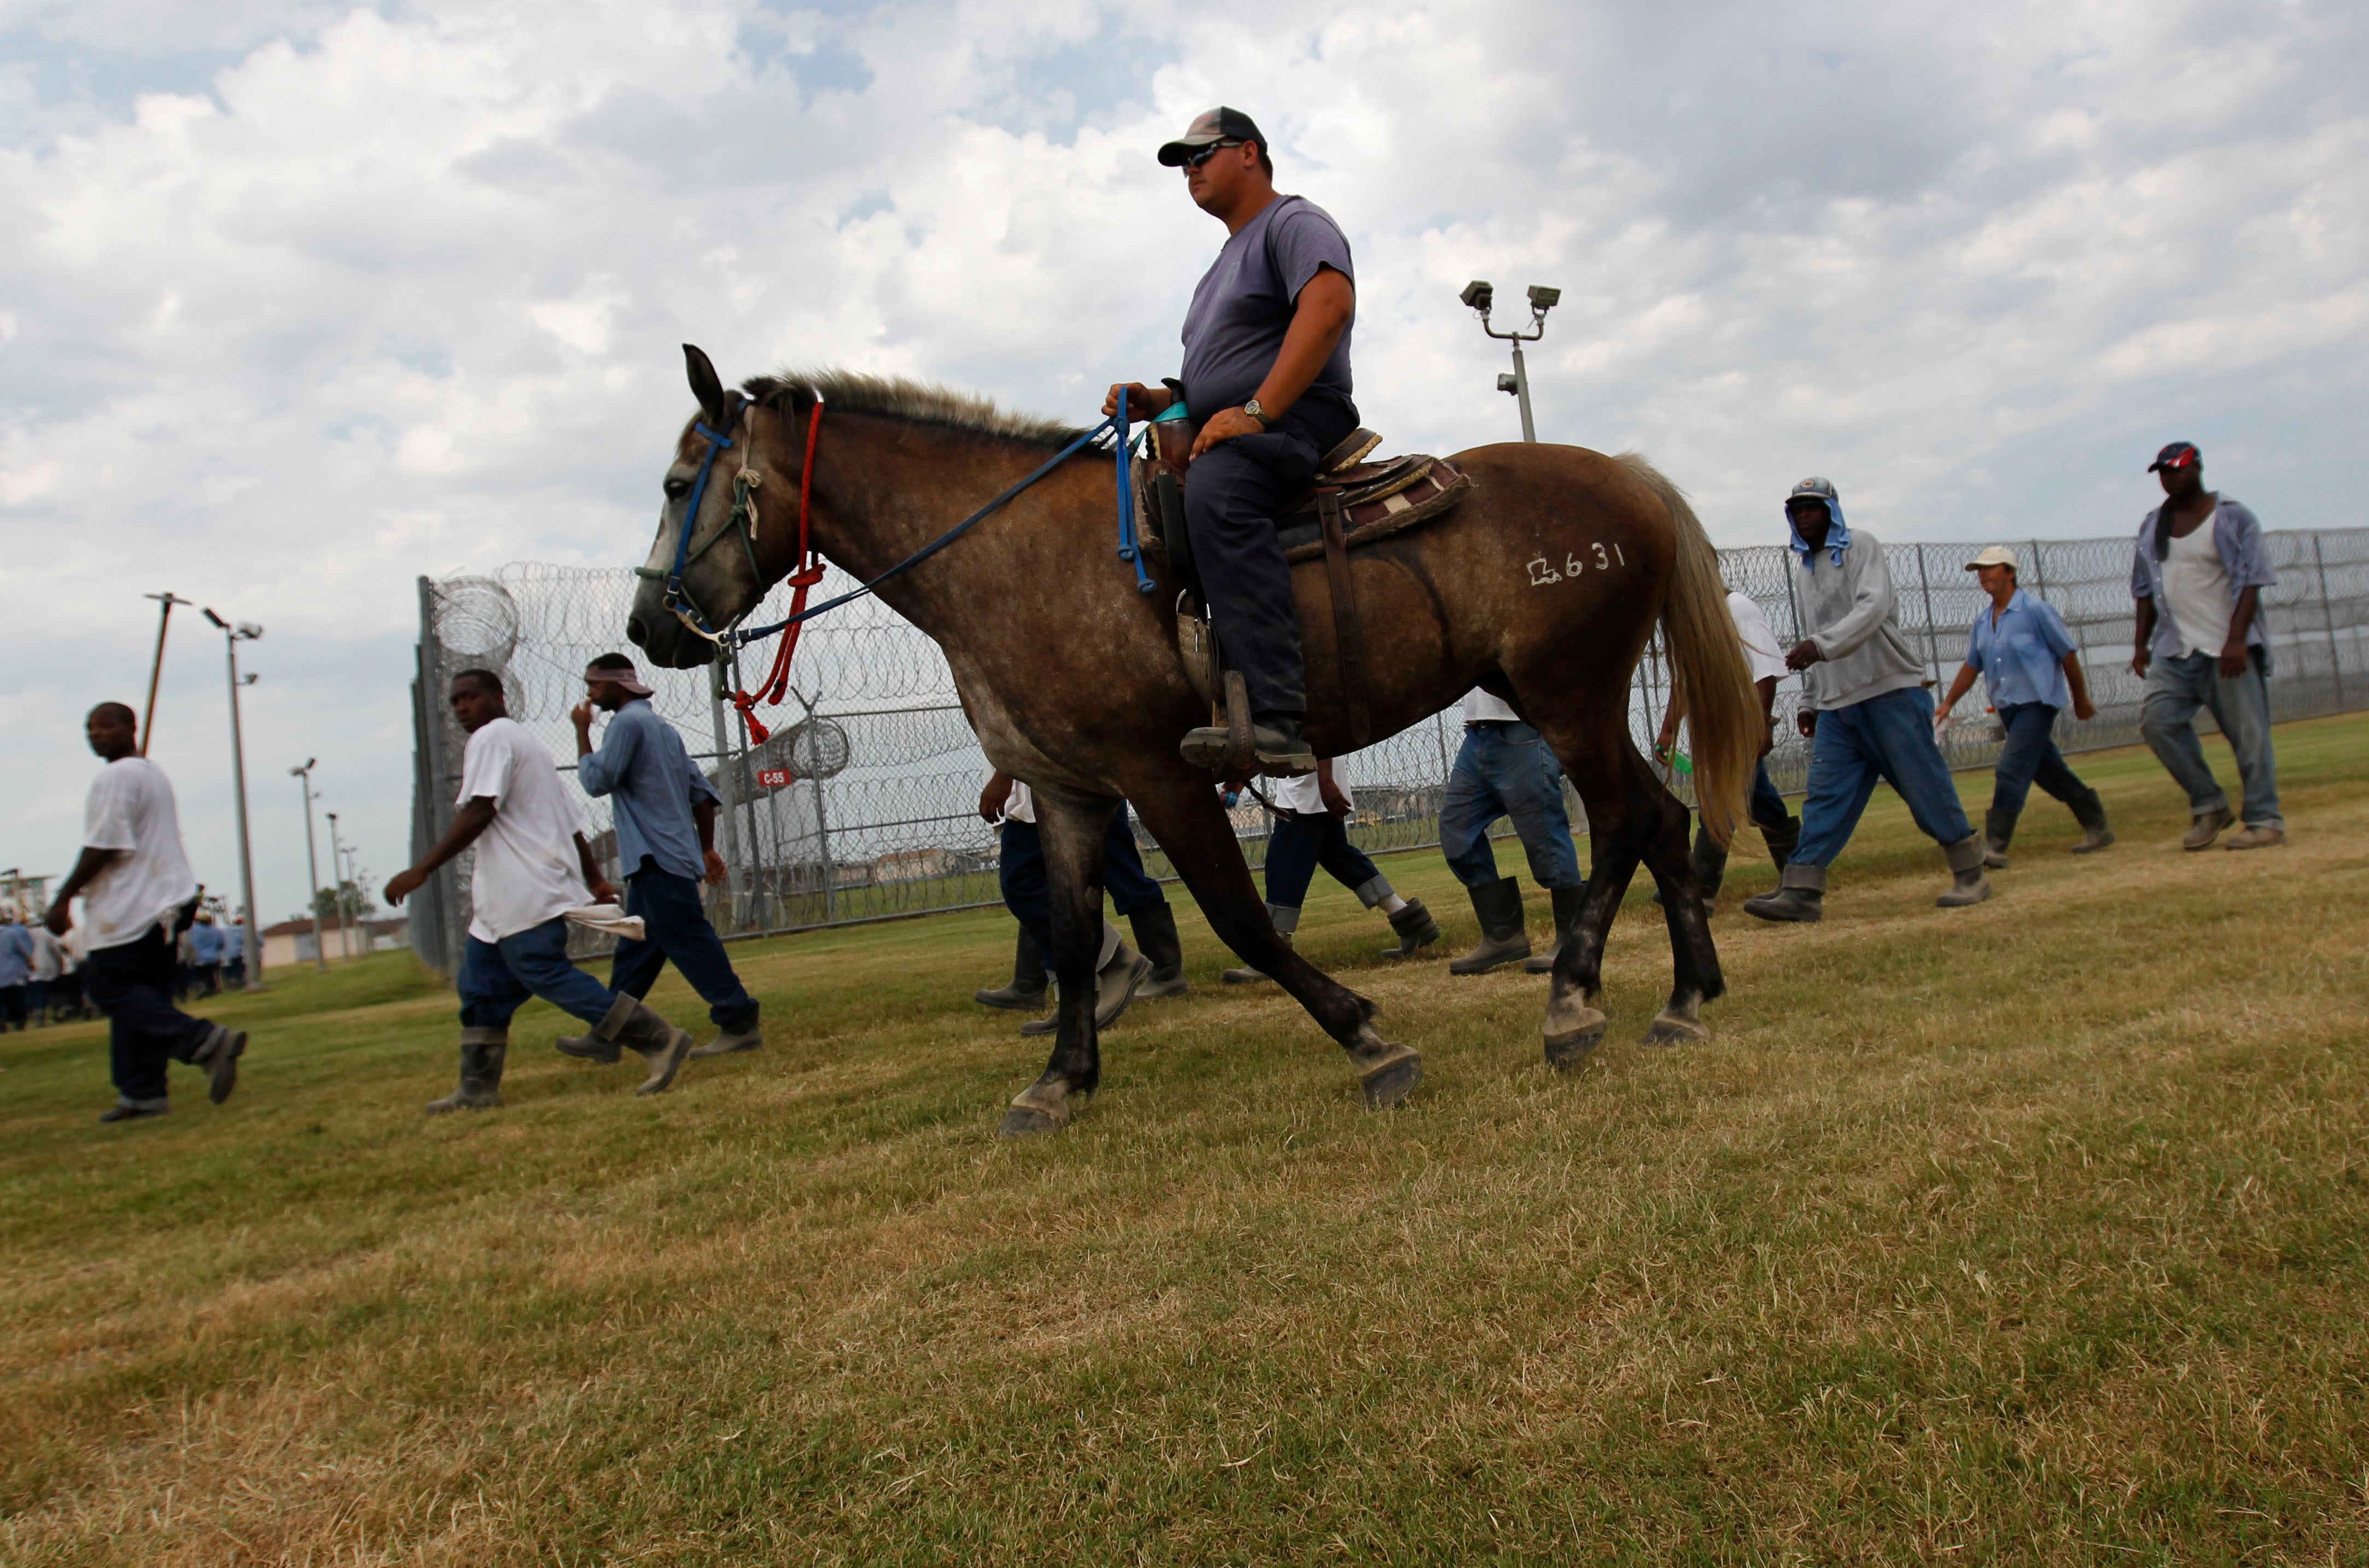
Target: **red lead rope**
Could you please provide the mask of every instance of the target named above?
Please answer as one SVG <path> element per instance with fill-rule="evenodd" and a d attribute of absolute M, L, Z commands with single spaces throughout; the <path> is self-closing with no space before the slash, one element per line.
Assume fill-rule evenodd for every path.
<path fill-rule="evenodd" d="M 810 544 L 810 508 L 818 435 L 824 406 L 818 394 L 811 406 L 806 440 L 799 503 L 797 569 L 787 579 L 795 590 L 791 611 L 792 620 L 783 635 L 773 664 L 753 694 L 745 691 L 735 692 L 731 700 L 747 727 L 750 746 L 761 745 L 769 738 L 769 728 L 757 718 L 754 710 L 759 703 L 780 704 L 786 694 L 790 669 L 804 622 L 797 618 L 803 614 L 810 589 L 821 580 L 826 567 Z"/>

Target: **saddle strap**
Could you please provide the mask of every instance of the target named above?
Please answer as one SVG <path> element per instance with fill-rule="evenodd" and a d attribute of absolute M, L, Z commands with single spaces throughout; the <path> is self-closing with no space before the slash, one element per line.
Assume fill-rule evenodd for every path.
<path fill-rule="evenodd" d="M 1319 492 L 1318 508 L 1334 624 L 1337 658 L 1348 716 L 1350 750 L 1361 749 L 1368 744 L 1371 732 L 1362 646 L 1362 629 L 1345 540 L 1338 496 L 1331 491 Z"/>

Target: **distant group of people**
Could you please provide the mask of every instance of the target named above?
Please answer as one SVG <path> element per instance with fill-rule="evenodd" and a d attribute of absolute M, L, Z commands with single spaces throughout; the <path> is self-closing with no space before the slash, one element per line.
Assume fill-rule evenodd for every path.
<path fill-rule="evenodd" d="M 0 913 L 0 1030 L 23 1030 L 86 1016 L 86 1005 L 82 999 L 82 953 L 79 941 L 56 936 L 28 914 Z"/>

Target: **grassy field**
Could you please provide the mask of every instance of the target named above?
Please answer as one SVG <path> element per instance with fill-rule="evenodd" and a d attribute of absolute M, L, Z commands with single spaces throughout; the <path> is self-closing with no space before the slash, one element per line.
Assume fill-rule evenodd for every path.
<path fill-rule="evenodd" d="M 395 955 L 219 1006 L 255 1035 L 238 1096 L 217 1110 L 182 1069 L 172 1117 L 109 1129 L 103 1035 L 88 1024 L 0 1038 L 0 1561 L 12 1564 L 1504 1562 L 2318 1563 L 2369 1561 L 2369 1116 L 2362 1056 L 2369 933 L 2369 719 L 2281 729 L 2288 848 L 2181 854 L 2182 803 L 2143 752 L 2076 759 L 2113 810 L 2121 845 L 2077 861 L 2067 814 L 2040 796 L 1990 904 L 1941 912 L 1940 856 L 1885 793 L 1837 871 L 1824 926 L 1775 929 L 1734 912 L 1774 875 L 1742 853 L 1717 929 L 1732 988 L 1702 1047 L 1636 1045 L 1667 983 L 1667 946 L 1637 892 L 1612 941 L 1608 1046 L 1569 1077 L 1540 1065 L 1541 979 L 1383 966 L 1383 924 L 1327 882 L 1311 903 L 1301 945 L 1383 1003 L 1385 1032 L 1426 1052 L 1426 1085 L 1398 1112 L 1365 1113 L 1345 1060 L 1286 1000 L 1219 988 L 1223 955 L 1186 919 L 1195 994 L 1134 1010 L 1107 1038 L 1104 1093 L 1067 1135 L 1012 1145 L 991 1132 L 1043 1052 L 967 999 L 1009 962 L 1010 923 L 980 914 L 809 935 L 738 951 L 772 1029 L 763 1056 L 694 1065 L 670 1095 L 633 1099 L 636 1070 L 569 1063 L 548 1049 L 563 1021 L 540 1004 L 520 1017 L 503 1111 L 423 1119 L 453 1074 L 452 999 Z M 1434 853 L 1385 863 L 1465 944 L 1473 922 Z M 653 1001 L 686 1019 L 697 1012 L 671 977 Z"/>

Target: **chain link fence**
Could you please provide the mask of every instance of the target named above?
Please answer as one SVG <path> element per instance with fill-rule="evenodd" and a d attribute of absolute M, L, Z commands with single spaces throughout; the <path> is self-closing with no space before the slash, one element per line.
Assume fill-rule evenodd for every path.
<path fill-rule="evenodd" d="M 875 600 L 862 600 L 807 628 L 799 650 L 792 703 L 764 714 L 776 733 L 753 749 L 719 688 L 745 687 L 760 671 L 644 670 L 657 710 L 678 728 L 725 800 L 715 835 L 730 877 L 709 894 L 711 919 L 728 936 L 781 933 L 997 903 L 996 834 L 976 813 L 986 766 L 936 645 Z M 425 852 L 451 823 L 465 738 L 442 701 L 451 676 L 470 667 L 495 670 L 507 688 L 510 709 L 572 773 L 576 749 L 568 711 L 583 699 L 582 670 L 599 653 L 628 649 L 622 632 L 637 583 L 630 569 L 524 565 L 418 583 L 420 627 L 414 682 L 414 856 Z M 2369 530 L 2270 533 L 2279 581 L 2260 601 L 2273 650 L 2272 709 L 2279 721 L 2369 705 Z M 2062 612 L 2080 648 L 2098 716 L 2085 725 L 2061 720 L 2057 738 L 2068 752 L 2136 742 L 2141 681 L 2131 671 L 2133 541 L 2018 541 L 2021 584 Z M 1436 844 L 1439 807 L 1461 729 L 1453 709 L 1335 763 L 1356 798 L 1350 836 L 1370 853 Z M 1903 631 L 1944 687 L 1954 676 L 1983 595 L 1963 566 L 1980 546 L 1909 543 L 1886 546 Z M 464 854 L 410 901 L 414 950 L 449 974 L 456 969 L 469 918 L 470 856 Z M 1783 545 L 1722 551 L 1727 584 L 1757 599 L 1784 647 L 1800 636 Z M 1803 788 L 1809 755 L 1792 723 L 1799 682 L 1780 686 L 1778 743 L 1768 762 L 1779 789 L 1794 795 Z M 1631 706 L 1631 734 L 1648 750 L 1668 697 L 1667 671 L 1657 642 L 1636 671 Z M 1955 724 L 1943 740 L 1953 767 L 1988 766 L 1998 746 L 1990 724 Z M 1262 864 L 1269 824 L 1264 809 L 1246 796 L 1234 819 L 1252 865 Z M 587 830 L 597 854 L 616 870 L 608 802 L 586 799 Z M 1167 860 L 1139 829 L 1150 871 L 1171 876 Z M 817 597 L 854 586 L 834 568 Z M 784 591 L 756 619 L 786 614 Z M 578 936 L 588 954 L 605 940 Z"/>

